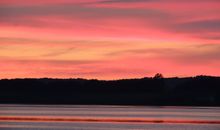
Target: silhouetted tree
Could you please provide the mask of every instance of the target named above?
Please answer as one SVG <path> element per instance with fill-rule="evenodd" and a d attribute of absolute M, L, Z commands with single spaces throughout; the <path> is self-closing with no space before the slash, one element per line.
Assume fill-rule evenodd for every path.
<path fill-rule="evenodd" d="M 117 80 L 111 81 L 97 80 L 75 79 L 22 79 L 0 80 L 0 103 L 29 104 L 103 104 L 138 105 L 205 105 L 220 106 L 220 77 L 201 76 L 182 78 L 164 78 L 162 74 L 158 73 L 152 78 L 132 79 Z"/>
<path fill-rule="evenodd" d="M 154 74 L 156 75 L 152 78 L 156 79 L 160 79 L 164 78 L 162 74 L 160 73 L 156 73 L 158 74 Z"/>

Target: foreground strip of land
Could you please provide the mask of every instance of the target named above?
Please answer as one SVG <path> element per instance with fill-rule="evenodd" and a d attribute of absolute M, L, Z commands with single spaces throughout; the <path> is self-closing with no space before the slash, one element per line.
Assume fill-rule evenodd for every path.
<path fill-rule="evenodd" d="M 131 122 L 138 123 L 183 123 L 200 124 L 220 124 L 220 120 L 189 120 L 165 119 L 152 119 L 134 118 L 101 118 L 87 117 L 83 118 L 77 117 L 43 117 L 39 116 L 35 117 L 22 116 L 0 116 L 0 120 L 3 121 L 36 121 L 42 122 L 46 121 L 61 122 L 118 122 L 133 123 Z"/>

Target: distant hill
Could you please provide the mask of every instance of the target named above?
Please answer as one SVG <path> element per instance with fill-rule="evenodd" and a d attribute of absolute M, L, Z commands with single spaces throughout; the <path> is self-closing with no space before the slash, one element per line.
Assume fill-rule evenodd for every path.
<path fill-rule="evenodd" d="M 165 78 L 158 76 L 152 78 L 131 79 L 115 80 L 110 81 L 98 80 L 74 79 L 51 79 L 47 78 L 37 79 L 4 79 L 0 80 L 0 103 L 10 103 L 33 104 L 100 104 L 107 105 L 105 104 L 114 105 L 182 105 L 205 106 L 220 106 L 220 77 L 202 76 L 191 77 L 183 78 Z"/>

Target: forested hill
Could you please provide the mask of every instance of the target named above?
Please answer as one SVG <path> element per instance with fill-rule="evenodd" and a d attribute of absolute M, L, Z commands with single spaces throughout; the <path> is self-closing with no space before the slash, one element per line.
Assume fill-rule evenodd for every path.
<path fill-rule="evenodd" d="M 220 106 L 220 77 L 200 76 L 195 77 L 181 78 L 165 78 L 159 77 L 149 78 L 133 79 L 115 80 L 109 81 L 97 80 L 75 79 L 51 79 L 47 78 L 37 79 L 4 79 L 0 80 L 0 103 L 10 103 L 33 104 L 93 104 L 126 105 L 183 105 L 206 106 Z"/>

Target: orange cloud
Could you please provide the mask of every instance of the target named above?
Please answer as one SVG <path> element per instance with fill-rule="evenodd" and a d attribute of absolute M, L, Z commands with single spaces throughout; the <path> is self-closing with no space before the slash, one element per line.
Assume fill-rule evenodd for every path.
<path fill-rule="evenodd" d="M 40 0 L 36 1 L 18 0 L 4 0 L 0 2 L 0 78 L 48 77 L 68 78 L 75 77 L 109 79 L 151 76 L 158 72 L 162 73 L 166 76 L 191 76 L 199 74 L 216 75 L 220 75 L 219 65 L 220 63 L 220 25 L 219 8 L 220 2 L 216 0 L 202 0 L 204 1 L 192 0 L 181 1 L 173 0 L 93 0 L 78 1 L 66 0 Z"/>

